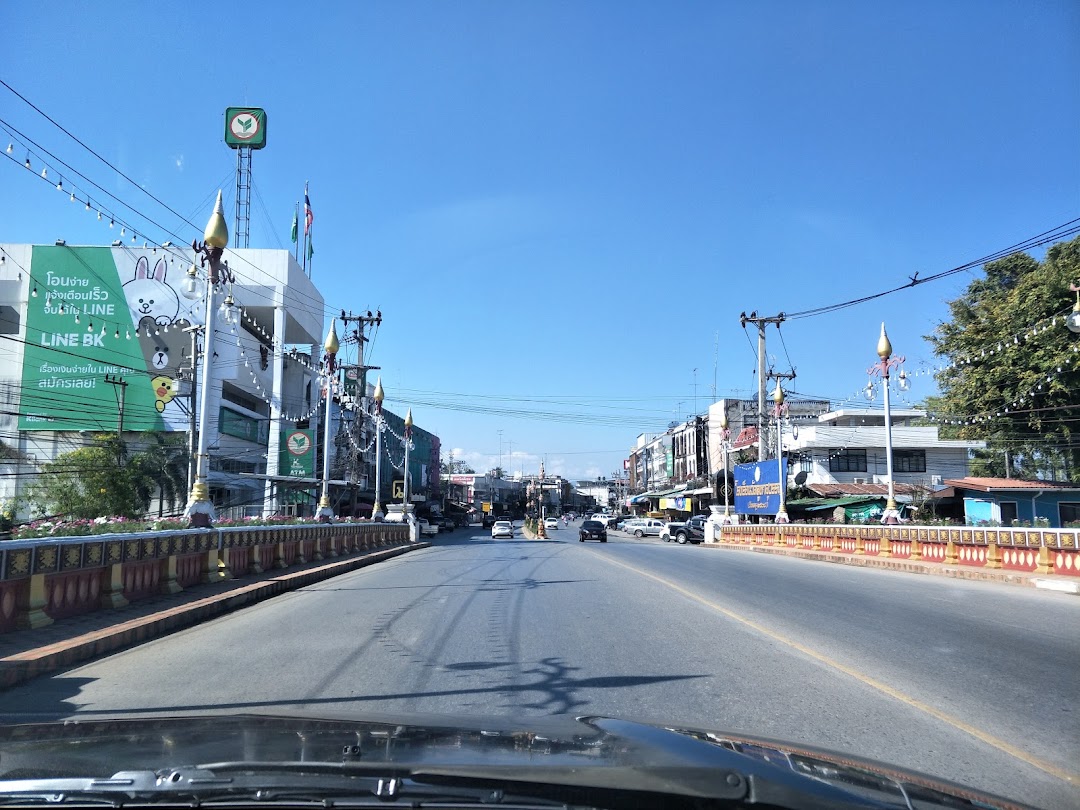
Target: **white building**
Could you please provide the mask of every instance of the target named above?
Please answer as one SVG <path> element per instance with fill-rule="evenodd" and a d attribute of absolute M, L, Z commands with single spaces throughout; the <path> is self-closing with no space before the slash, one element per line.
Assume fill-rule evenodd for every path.
<path fill-rule="evenodd" d="M 824 413 L 812 424 L 795 423 L 785 431 L 784 447 L 789 459 L 789 478 L 804 473 L 801 484 L 862 484 L 887 483 L 887 466 L 884 410 L 848 409 Z M 937 425 L 921 426 L 913 423 L 926 417 L 926 413 L 918 409 L 891 409 L 894 482 L 928 486 L 940 485 L 944 479 L 965 477 L 968 473 L 971 451 L 985 447 L 985 442 L 977 441 L 939 439 Z"/>
<path fill-rule="evenodd" d="M 195 258 L 190 248 L 50 245 L 0 244 L 0 396 L 3 400 L 0 429 L 8 450 L 0 485 L 0 499 L 10 502 L 23 493 L 41 464 L 87 444 L 90 433 L 115 432 L 122 421 L 126 441 L 137 446 L 139 432 L 188 432 L 191 425 L 192 333 L 205 325 L 205 274 L 201 272 L 189 286 L 188 270 Z M 234 275 L 232 322 L 216 314 L 209 415 L 212 497 L 219 509 L 234 506 L 249 512 L 275 510 L 272 482 L 247 476 L 278 476 L 283 433 L 315 417 L 319 400 L 318 383 L 310 364 L 319 362 L 325 311 L 322 296 L 287 250 L 228 249 L 224 257 Z"/>

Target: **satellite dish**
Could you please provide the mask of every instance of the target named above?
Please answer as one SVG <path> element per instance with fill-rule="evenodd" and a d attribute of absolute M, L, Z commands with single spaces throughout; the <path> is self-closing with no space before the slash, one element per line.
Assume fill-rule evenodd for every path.
<path fill-rule="evenodd" d="M 800 486 L 804 484 L 808 476 L 807 471 L 800 471 L 795 477 L 794 481 L 796 485 Z"/>

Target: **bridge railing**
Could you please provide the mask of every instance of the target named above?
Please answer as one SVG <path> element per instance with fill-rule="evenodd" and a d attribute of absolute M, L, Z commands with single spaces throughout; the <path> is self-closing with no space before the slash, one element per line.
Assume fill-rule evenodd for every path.
<path fill-rule="evenodd" d="M 864 556 L 889 557 L 939 563 L 943 565 L 1015 570 L 1034 573 L 1080 576 L 1080 529 L 982 527 L 946 527 L 911 525 L 879 526 L 836 524 L 742 524 L 719 527 L 719 542 L 759 545 Z"/>
<path fill-rule="evenodd" d="M 193 586 L 303 564 L 309 561 L 359 554 L 375 549 L 409 543 L 409 525 L 388 523 L 309 524 L 233 527 L 5 541 L 0 544 L 0 633 L 45 626 L 58 619 L 108 608 L 117 608 L 160 593 L 176 593 Z"/>

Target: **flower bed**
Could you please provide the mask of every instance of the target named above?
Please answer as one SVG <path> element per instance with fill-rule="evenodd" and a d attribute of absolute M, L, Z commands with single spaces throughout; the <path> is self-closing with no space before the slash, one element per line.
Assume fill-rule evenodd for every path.
<path fill-rule="evenodd" d="M 17 540 L 50 537 L 88 536 L 95 535 L 155 531 L 168 531 L 188 528 L 188 519 L 181 517 L 174 517 L 146 520 L 133 520 L 120 517 L 102 517 L 93 519 L 61 520 L 41 520 L 15 527 L 12 532 L 12 538 Z M 214 528 L 223 528 L 257 526 L 271 526 L 318 523 L 316 519 L 285 516 L 272 516 L 237 519 L 222 519 L 214 523 Z M 354 522 L 350 518 L 335 522 Z"/>

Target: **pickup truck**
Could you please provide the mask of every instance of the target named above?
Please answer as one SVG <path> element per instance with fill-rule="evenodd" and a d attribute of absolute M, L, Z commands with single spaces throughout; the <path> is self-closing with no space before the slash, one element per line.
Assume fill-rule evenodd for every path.
<path fill-rule="evenodd" d="M 437 524 L 430 523 L 426 518 L 419 518 L 418 522 L 421 536 L 434 536 L 438 534 L 439 528 Z"/>
<path fill-rule="evenodd" d="M 661 531 L 660 536 L 666 543 L 674 539 L 680 544 L 684 544 L 688 541 L 695 544 L 703 541 L 705 537 L 705 522 L 708 518 L 703 515 L 692 516 L 687 522 L 669 522 Z"/>

